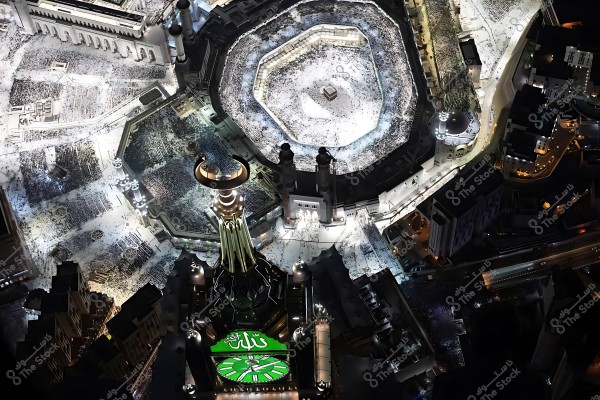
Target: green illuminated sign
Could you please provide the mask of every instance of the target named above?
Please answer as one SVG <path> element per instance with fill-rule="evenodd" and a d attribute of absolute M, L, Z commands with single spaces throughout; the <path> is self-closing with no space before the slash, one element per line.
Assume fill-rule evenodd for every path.
<path fill-rule="evenodd" d="M 211 347 L 211 351 L 213 354 L 218 353 L 255 353 L 286 352 L 288 347 L 284 344 L 276 340 L 269 337 L 263 333 L 258 331 L 236 331 L 230 333 L 224 338 Z"/>
<path fill-rule="evenodd" d="M 287 363 L 274 357 L 263 355 L 239 355 L 239 356 L 228 358 L 224 360 L 217 365 L 217 370 L 219 375 L 227 380 L 242 383 L 267 383 L 281 379 L 288 375 L 290 371 Z"/>

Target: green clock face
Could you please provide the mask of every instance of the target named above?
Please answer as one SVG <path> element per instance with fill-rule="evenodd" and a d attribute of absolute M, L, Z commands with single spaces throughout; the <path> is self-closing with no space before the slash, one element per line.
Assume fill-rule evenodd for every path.
<path fill-rule="evenodd" d="M 289 374 L 289 367 L 286 362 L 273 357 L 262 355 L 241 355 L 228 358 L 218 364 L 217 369 L 219 375 L 228 380 L 241 383 L 267 383 L 281 379 Z"/>

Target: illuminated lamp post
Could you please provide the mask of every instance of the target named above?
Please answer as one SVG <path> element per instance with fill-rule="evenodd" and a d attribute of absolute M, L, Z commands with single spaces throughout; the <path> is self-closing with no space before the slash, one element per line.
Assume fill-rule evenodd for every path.
<path fill-rule="evenodd" d="M 138 211 L 142 217 L 147 216 L 147 212 L 148 206 L 147 207 L 146 197 L 142 195 L 139 189 L 139 183 L 136 179 L 131 182 L 131 189 L 134 195 L 133 205 Z"/>
<path fill-rule="evenodd" d="M 130 182 L 129 175 L 124 171 L 123 166 L 123 160 L 119 158 L 115 158 L 112 162 L 113 166 L 115 169 L 117 174 L 116 183 L 122 191 L 127 190 L 130 186 Z"/>
<path fill-rule="evenodd" d="M 447 130 L 446 128 L 446 124 L 449 117 L 449 113 L 444 111 L 439 113 L 439 123 L 436 136 L 441 139 L 445 138 Z"/>

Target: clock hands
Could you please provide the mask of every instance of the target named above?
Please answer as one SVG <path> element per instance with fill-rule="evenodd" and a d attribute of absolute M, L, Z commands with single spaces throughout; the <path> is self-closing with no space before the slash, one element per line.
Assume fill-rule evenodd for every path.
<path fill-rule="evenodd" d="M 260 366 L 254 369 L 254 371 L 258 371 L 259 370 L 267 367 L 272 365 L 280 363 L 281 361 L 278 360 L 264 365 L 262 366 Z"/>
<path fill-rule="evenodd" d="M 250 366 L 250 368 L 245 371 L 238 377 L 237 381 L 242 381 L 246 375 L 247 375 L 252 372 L 256 372 L 260 370 L 275 364 L 281 363 L 281 360 L 277 360 L 261 366 L 255 367 L 254 365 Z"/>
<path fill-rule="evenodd" d="M 238 378 L 237 380 L 240 381 L 242 381 L 247 374 L 251 372 L 253 372 L 253 366 L 251 366 L 248 370 L 244 371 Z"/>
<path fill-rule="evenodd" d="M 231 357 L 219 363 L 217 370 L 219 374 L 224 378 L 231 381 L 243 383 L 262 383 L 276 380 L 281 378 L 289 373 L 289 367 L 286 362 L 277 358 L 264 355 L 250 355 L 242 355 L 235 357 Z M 273 371 L 277 376 L 272 375 Z"/>

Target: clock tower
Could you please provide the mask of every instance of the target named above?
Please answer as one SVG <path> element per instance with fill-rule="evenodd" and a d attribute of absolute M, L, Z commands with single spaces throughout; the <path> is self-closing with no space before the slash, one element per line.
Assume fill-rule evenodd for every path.
<path fill-rule="evenodd" d="M 197 182 L 217 192 L 212 207 L 218 221 L 220 240 L 220 257 L 211 274 L 192 286 L 186 346 L 186 358 L 195 382 L 184 387 L 192 399 L 246 399 L 252 393 L 252 399 L 273 398 L 273 392 L 279 392 L 279 399 L 324 399 L 328 396 L 331 382 L 328 321 L 323 308 L 312 303 L 312 278 L 305 264 L 294 265 L 292 276 L 271 263 L 254 247 L 244 215 L 245 198 L 237 189 L 250 178 L 250 164 L 241 157 L 232 156 L 233 167 L 226 174 L 201 155 L 196 161 L 194 173 Z"/>

